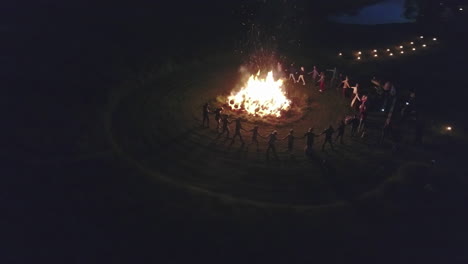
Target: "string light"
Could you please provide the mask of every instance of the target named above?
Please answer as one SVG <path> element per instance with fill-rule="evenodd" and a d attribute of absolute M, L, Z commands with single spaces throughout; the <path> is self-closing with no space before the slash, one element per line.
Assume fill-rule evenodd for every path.
<path fill-rule="evenodd" d="M 375 49 L 372 51 L 375 53 L 378 51 Z"/>
<path fill-rule="evenodd" d="M 411 45 L 415 44 L 413 43 L 415 42 L 410 42 Z"/>
<path fill-rule="evenodd" d="M 342 53 L 339 53 L 339 56 L 342 56 Z"/>
<path fill-rule="evenodd" d="M 400 48 L 403 48 L 403 46 L 400 46 Z"/>
<path fill-rule="evenodd" d="M 412 48 L 413 51 L 417 50 L 415 49 L 417 48 Z"/>
<path fill-rule="evenodd" d="M 360 55 L 363 53 L 360 51 L 357 53 Z"/>
<path fill-rule="evenodd" d="M 463 11 L 463 8 L 461 7 L 458 9 L 461 11 Z"/>
<path fill-rule="evenodd" d="M 387 52 L 390 52 L 390 49 L 387 49 Z"/>
<path fill-rule="evenodd" d="M 378 57 L 378 54 L 374 54 L 374 57 Z"/>
<path fill-rule="evenodd" d="M 437 41 L 437 38 L 433 38 L 433 41 Z"/>
<path fill-rule="evenodd" d="M 423 39 L 424 37 L 425 36 L 420 36 L 420 39 Z"/>
<path fill-rule="evenodd" d="M 361 57 L 357 57 L 357 60 L 361 60 Z"/>
<path fill-rule="evenodd" d="M 451 126 L 447 126 L 446 129 L 447 131 L 451 131 L 452 129 L 452 127 Z"/>
<path fill-rule="evenodd" d="M 426 44 L 423 44 L 422 47 L 426 47 Z"/>
<path fill-rule="evenodd" d="M 393 53 L 388 54 L 391 56 L 393 56 Z"/>
<path fill-rule="evenodd" d="M 402 54 L 405 52 L 403 51 L 399 52 Z"/>

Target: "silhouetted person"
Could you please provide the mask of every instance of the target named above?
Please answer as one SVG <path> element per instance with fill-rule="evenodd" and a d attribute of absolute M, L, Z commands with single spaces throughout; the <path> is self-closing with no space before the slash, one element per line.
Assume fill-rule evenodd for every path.
<path fill-rule="evenodd" d="M 335 131 L 331 125 L 330 125 L 328 129 L 324 130 L 325 131 L 321 134 L 326 136 L 323 144 L 322 147 L 322 152 L 323 150 L 324 152 L 326 143 L 329 143 L 333 151 L 333 149 L 334 149 L 332 141 L 332 136 Z"/>
<path fill-rule="evenodd" d="M 305 136 L 306 140 L 306 148 L 305 150 L 306 154 L 311 154 L 311 153 L 313 149 L 314 141 L 315 137 L 319 137 L 320 136 L 314 133 L 313 132 L 313 128 L 309 128 L 308 132 L 305 133 L 303 139 Z"/>
<path fill-rule="evenodd" d="M 350 120 L 351 128 L 351 134 L 350 132 L 351 137 L 354 137 L 358 129 L 360 121 L 357 115 L 353 115 L 355 116 Z"/>
<path fill-rule="evenodd" d="M 231 122 L 231 120 L 230 122 L 227 115 L 224 115 L 222 118 L 221 122 L 222 124 L 222 130 L 220 134 L 221 135 L 223 135 L 226 131 L 227 135 L 226 133 L 226 138 L 230 138 L 229 137 L 230 132 L 229 125 Z"/>
<path fill-rule="evenodd" d="M 235 121 L 235 130 L 232 140 L 232 142 L 234 142 L 236 137 L 238 136 L 240 139 L 242 144 L 244 144 L 244 141 L 241 134 L 241 129 L 243 129 L 241 123 L 241 119 L 239 118 L 238 117 Z"/>
<path fill-rule="evenodd" d="M 294 146 L 294 139 L 295 141 L 294 131 L 292 128 L 289 132 L 289 133 L 286 137 L 282 138 L 282 140 L 287 139 L 288 141 L 288 148 L 287 148 L 289 153 L 292 154 Z"/>
<path fill-rule="evenodd" d="M 269 135 L 268 140 L 268 145 L 266 153 L 267 159 L 269 159 L 270 150 L 271 151 L 272 151 L 275 157 L 275 159 L 278 159 L 278 156 L 277 156 L 275 144 L 277 140 L 277 131 L 275 130 Z"/>
<path fill-rule="evenodd" d="M 205 122 L 207 123 L 207 127 L 209 127 L 209 116 L 210 110 L 208 102 L 207 104 L 206 102 L 203 106 L 203 116 L 202 127 L 205 127 Z"/>
<path fill-rule="evenodd" d="M 219 132 L 219 127 L 220 129 L 222 116 L 223 107 L 219 107 L 221 108 L 218 108 L 214 110 L 215 120 L 217 124 L 216 129 L 217 132 Z"/>
<path fill-rule="evenodd" d="M 290 66 L 289 71 L 289 80 L 291 80 L 292 78 L 294 84 L 295 82 L 296 84 L 296 80 L 295 76 L 296 70 L 294 66 L 294 64 L 293 62 Z"/>
<path fill-rule="evenodd" d="M 258 126 L 254 126 L 254 128 L 250 130 L 248 130 L 248 132 L 252 132 L 252 136 L 251 141 L 249 144 L 250 147 L 250 145 L 255 143 L 257 148 L 257 152 L 259 149 L 259 145 L 258 138 L 259 136 L 263 138 L 264 137 L 260 135 L 258 131 Z"/>
<path fill-rule="evenodd" d="M 343 144 L 344 144 L 343 139 L 344 134 L 345 130 L 345 122 L 342 120 L 340 124 L 337 129 L 338 134 L 337 135 L 335 139 L 335 141 L 337 141 L 339 137 L 340 139 L 340 143 Z"/>
<path fill-rule="evenodd" d="M 379 143 L 381 145 L 382 145 L 387 137 L 392 135 L 392 126 L 391 121 L 387 120 L 386 121 L 383 127 L 381 137 Z"/>

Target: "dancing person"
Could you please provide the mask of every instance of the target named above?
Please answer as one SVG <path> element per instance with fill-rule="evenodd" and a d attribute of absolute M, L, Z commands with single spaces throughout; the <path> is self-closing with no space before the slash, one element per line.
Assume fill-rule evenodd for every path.
<path fill-rule="evenodd" d="M 209 114 L 210 112 L 209 103 L 205 103 L 203 106 L 203 114 L 202 127 L 205 127 L 205 122 L 206 122 L 208 129 L 209 127 Z"/>
<path fill-rule="evenodd" d="M 344 80 L 341 82 L 342 88 L 342 93 L 343 97 L 346 97 L 346 93 L 347 89 L 351 88 L 350 84 L 349 83 L 349 79 L 347 75 Z"/>
<path fill-rule="evenodd" d="M 367 96 L 363 95 L 361 100 L 361 104 L 359 107 L 360 117 L 360 121 L 358 129 L 358 133 L 362 133 L 361 137 L 363 138 L 365 134 L 365 127 L 367 119 Z"/>
<path fill-rule="evenodd" d="M 332 126 L 331 124 L 328 129 L 324 130 L 322 134 L 320 135 L 325 135 L 325 139 L 323 144 L 322 147 L 322 151 L 325 151 L 325 147 L 326 143 L 329 143 L 333 151 L 334 149 L 332 141 L 332 136 L 335 131 Z"/>
<path fill-rule="evenodd" d="M 243 146 L 245 142 L 242 137 L 241 130 L 245 130 L 242 128 L 241 121 L 240 117 L 239 116 L 236 120 L 235 118 L 235 130 L 234 134 L 232 138 L 232 142 L 230 143 L 234 143 L 236 137 L 238 136 L 240 139 Z"/>
<path fill-rule="evenodd" d="M 306 85 L 304 78 L 305 71 L 304 67 L 300 66 L 302 67 L 300 67 L 299 76 L 296 82 L 297 83 L 302 80 L 304 86 L 305 85 Z"/>
<path fill-rule="evenodd" d="M 345 130 L 345 126 L 346 126 L 344 121 L 343 119 L 340 123 L 340 124 L 337 129 L 338 134 L 337 135 L 335 139 L 335 143 L 340 137 L 340 144 L 344 144 L 343 139 L 344 134 Z"/>
<path fill-rule="evenodd" d="M 316 67 L 317 66 L 313 66 L 313 70 L 310 72 L 306 74 L 310 75 L 311 73 L 312 77 L 314 83 L 315 82 L 319 76 L 319 73 Z"/>
<path fill-rule="evenodd" d="M 271 151 L 272 151 L 275 157 L 275 159 L 278 159 L 278 156 L 277 156 L 275 144 L 277 140 L 277 132 L 275 129 L 268 137 L 268 145 L 266 153 L 267 159 L 269 159 L 270 150 Z"/>
<path fill-rule="evenodd" d="M 322 71 L 319 77 L 319 80 L 317 81 L 319 84 L 319 92 L 323 92 L 325 89 L 325 73 L 323 72 Z"/>
<path fill-rule="evenodd" d="M 359 99 L 359 95 L 358 92 L 359 94 L 358 88 L 359 90 L 359 85 L 357 82 L 356 85 L 353 87 L 350 88 L 353 89 L 353 96 L 354 96 L 353 98 L 350 106 L 353 107 L 356 101 L 356 100 L 361 101 L 360 97 Z"/>

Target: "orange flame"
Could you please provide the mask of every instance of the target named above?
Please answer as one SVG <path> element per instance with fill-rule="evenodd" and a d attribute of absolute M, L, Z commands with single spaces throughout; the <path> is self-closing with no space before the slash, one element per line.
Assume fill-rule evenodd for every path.
<path fill-rule="evenodd" d="M 260 71 L 259 71 L 256 76 L 251 75 L 245 87 L 242 87 L 238 93 L 232 93 L 228 98 L 228 102 L 231 108 L 234 110 L 244 109 L 249 114 L 262 117 L 267 116 L 272 116 L 281 117 L 281 110 L 288 110 L 290 106 L 291 102 L 286 96 L 283 87 L 283 80 L 274 80 L 272 71 L 269 71 L 265 79 L 259 79 Z"/>

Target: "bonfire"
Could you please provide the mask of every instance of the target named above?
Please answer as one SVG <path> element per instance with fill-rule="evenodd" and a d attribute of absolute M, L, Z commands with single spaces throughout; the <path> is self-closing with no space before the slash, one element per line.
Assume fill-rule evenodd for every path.
<path fill-rule="evenodd" d="M 264 79 L 260 78 L 260 71 L 255 75 L 251 75 L 245 86 L 241 88 L 239 92 L 232 92 L 228 99 L 228 103 L 232 110 L 245 111 L 250 115 L 264 117 L 268 116 L 279 117 L 281 116 L 282 111 L 288 111 L 291 105 L 291 101 L 287 98 L 285 93 L 282 79 L 274 80 L 272 71 L 270 71 Z"/>

